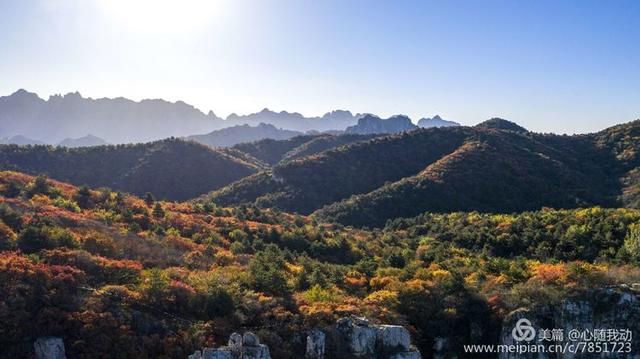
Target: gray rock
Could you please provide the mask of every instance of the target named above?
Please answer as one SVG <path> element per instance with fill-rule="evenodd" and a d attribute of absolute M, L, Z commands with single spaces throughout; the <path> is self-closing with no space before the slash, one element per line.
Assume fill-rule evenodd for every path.
<path fill-rule="evenodd" d="M 410 350 L 410 335 L 407 329 L 401 326 L 395 325 L 379 325 L 377 328 L 377 338 L 381 351 L 385 353 L 389 353 L 406 352 Z"/>
<path fill-rule="evenodd" d="M 211 348 L 205 348 L 203 351 L 203 359 L 230 359 L 232 358 L 231 353 L 227 348 L 221 348 L 217 349 Z"/>
<path fill-rule="evenodd" d="M 63 339 L 56 337 L 41 337 L 34 342 L 35 356 L 38 359 L 66 359 L 65 349 Z"/>
<path fill-rule="evenodd" d="M 201 359 L 202 357 L 201 351 L 199 350 L 197 350 L 194 352 L 195 353 L 188 356 L 188 359 Z"/>
<path fill-rule="evenodd" d="M 255 346 L 243 346 L 242 355 L 242 359 L 271 359 L 269 350 L 267 346 L 263 344 L 259 344 Z"/>
<path fill-rule="evenodd" d="M 307 337 L 306 351 L 305 356 L 306 359 L 324 359 L 325 351 L 325 334 L 321 330 L 317 329 L 312 329 Z"/>
<path fill-rule="evenodd" d="M 230 335 L 230 337 L 228 343 L 228 347 L 231 352 L 232 356 L 232 358 L 236 359 L 241 357 L 242 351 L 242 346 L 243 338 L 241 334 L 235 332 Z"/>
<path fill-rule="evenodd" d="M 369 322 L 362 318 L 355 317 L 339 318 L 335 328 L 341 339 L 342 348 L 339 349 L 340 352 L 344 352 L 345 356 L 359 357 L 364 358 L 375 358 L 377 331 L 375 327 L 370 326 Z"/>
<path fill-rule="evenodd" d="M 258 336 L 251 332 L 245 332 L 243 336 L 242 337 L 242 343 L 243 347 L 252 347 L 260 345 L 260 341 L 258 337 Z"/>

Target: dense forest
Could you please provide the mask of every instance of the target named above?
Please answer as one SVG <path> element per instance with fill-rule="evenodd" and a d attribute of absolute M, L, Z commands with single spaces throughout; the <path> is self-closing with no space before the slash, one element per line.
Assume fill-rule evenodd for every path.
<path fill-rule="evenodd" d="M 64 336 L 68 357 L 184 357 L 198 348 L 224 344 L 230 332 L 242 329 L 255 331 L 271 349 L 274 358 L 299 358 L 304 349 L 300 333 L 309 328 L 329 326 L 338 317 L 355 313 L 379 322 L 406 325 L 425 357 L 430 357 L 436 337 L 450 338 L 452 350 L 462 356 L 462 343 L 496 343 L 503 317 L 515 308 L 554 303 L 590 288 L 640 281 L 640 210 L 592 208 L 556 210 L 549 209 L 505 215 L 474 212 L 424 213 L 416 217 L 392 220 L 379 230 L 366 230 L 316 222 L 314 218 L 249 205 L 227 208 L 210 201 L 184 202 L 161 202 L 150 194 L 138 197 L 106 189 L 91 189 L 15 172 L 0 172 L 0 323 L 0 344 L 4 357 L 28 357 L 34 338 L 45 335 Z"/>

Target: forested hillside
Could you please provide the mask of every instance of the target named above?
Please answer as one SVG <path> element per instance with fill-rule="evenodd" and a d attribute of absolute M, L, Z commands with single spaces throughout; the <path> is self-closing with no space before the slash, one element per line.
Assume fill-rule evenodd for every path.
<path fill-rule="evenodd" d="M 346 134 L 338 135 L 322 134 L 320 135 L 311 135 L 299 136 L 284 140 L 279 140 L 267 139 L 259 141 L 239 144 L 233 147 L 233 148 L 256 158 L 270 165 L 274 165 L 280 162 L 316 154 L 331 149 L 348 144 L 371 139 L 381 135 L 354 135 Z"/>
<path fill-rule="evenodd" d="M 6 145 L 0 146 L 0 168 L 18 170 L 34 174 L 45 174 L 54 178 L 80 185 L 88 185 L 94 187 L 104 186 L 141 195 L 151 191 L 156 197 L 177 200 L 192 198 L 230 183 L 257 171 L 256 166 L 222 152 L 213 150 L 203 145 L 174 139 L 169 139 L 145 144 L 89 147 L 90 148 L 65 148 L 46 146 L 26 146 Z"/>
<path fill-rule="evenodd" d="M 316 211 L 319 219 L 353 225 L 382 226 L 387 220 L 402 217 L 411 217 L 426 211 L 444 212 L 455 211 L 511 212 L 538 209 L 543 207 L 570 208 L 598 205 L 610 207 L 623 206 L 637 206 L 639 195 L 638 156 L 640 120 L 588 135 L 564 136 L 532 133 L 508 120 L 492 119 L 473 128 L 467 127 L 418 130 L 363 142 L 276 165 L 268 171 L 239 181 L 213 193 L 212 199 L 222 204 L 254 203 L 264 207 L 273 207 L 306 214 Z"/>
<path fill-rule="evenodd" d="M 431 356 L 437 338 L 447 338 L 451 355 L 463 356 L 462 344 L 497 343 L 502 320 L 514 309 L 542 304 L 549 306 L 597 287 L 640 281 L 640 272 L 636 266 L 640 253 L 640 211 L 631 209 L 609 209 L 543 210 L 510 215 L 477 213 L 423 214 L 415 218 L 394 220 L 381 230 L 368 231 L 316 223 L 313 219 L 250 206 L 222 208 L 210 203 L 174 203 L 136 197 L 105 189 L 95 190 L 13 172 L 0 172 L 0 323 L 2 355 L 8 357 L 29 357 L 36 337 L 63 336 L 68 357 L 183 357 L 204 346 L 224 346 L 230 333 L 241 329 L 254 331 L 270 347 L 273 358 L 302 358 L 305 332 L 313 327 L 327 328 L 339 317 L 353 314 L 367 317 L 376 322 L 401 324 L 408 328 L 425 358 Z"/>

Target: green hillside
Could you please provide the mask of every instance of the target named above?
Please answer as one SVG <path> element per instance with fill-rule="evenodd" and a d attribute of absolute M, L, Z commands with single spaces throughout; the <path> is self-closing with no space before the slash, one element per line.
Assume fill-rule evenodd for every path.
<path fill-rule="evenodd" d="M 56 179 L 79 185 L 88 185 L 94 187 L 104 186 L 136 194 L 153 193 L 156 197 L 177 200 L 192 198 L 225 185 L 257 171 L 256 166 L 222 152 L 213 150 L 203 145 L 174 139 L 168 139 L 151 143 L 130 145 L 102 146 L 72 149 L 47 146 L 22 146 L 10 145 L 0 146 L 0 168 L 20 171 L 32 174 L 44 174 Z"/>

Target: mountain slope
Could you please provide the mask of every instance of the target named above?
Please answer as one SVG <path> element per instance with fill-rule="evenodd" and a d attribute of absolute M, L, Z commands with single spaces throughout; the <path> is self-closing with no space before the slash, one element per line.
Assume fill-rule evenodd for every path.
<path fill-rule="evenodd" d="M 471 130 L 467 128 L 453 128 L 448 130 L 433 128 L 363 141 L 275 165 L 272 170 L 246 178 L 212 194 L 213 200 L 221 204 L 229 204 L 255 202 L 267 207 L 273 206 L 288 211 L 309 213 L 323 206 L 348 197 L 354 194 L 372 191 L 390 181 L 396 181 L 402 178 L 416 174 L 427 165 L 452 152 L 460 146 Z"/>
<path fill-rule="evenodd" d="M 18 170 L 33 174 L 45 174 L 53 178 L 79 185 L 85 184 L 94 187 L 105 186 L 124 191 L 140 194 L 151 192 L 158 197 L 176 200 L 191 198 L 223 186 L 255 172 L 256 167 L 239 159 L 199 144 L 172 139 L 145 144 L 89 147 L 73 149 L 44 146 L 23 147 L 12 145 L 0 146 L 0 168 Z"/>
<path fill-rule="evenodd" d="M 302 132 L 280 129 L 270 124 L 261 123 L 257 126 L 241 125 L 221 129 L 202 135 L 194 135 L 186 137 L 186 139 L 198 142 L 211 147 L 226 147 L 233 146 L 237 144 L 258 141 L 264 139 L 284 140 L 296 136 L 302 135 Z"/>
<path fill-rule="evenodd" d="M 606 179 L 608 174 L 604 169 L 576 166 L 561 153 L 538 139 L 497 131 L 487 131 L 472 137 L 454 152 L 427 167 L 419 174 L 382 187 L 371 192 L 330 205 L 316 212 L 318 218 L 356 225 L 381 226 L 389 219 L 415 216 L 424 212 L 480 211 L 509 213 L 537 209 L 544 207 L 563 208 L 583 207 L 597 204 L 607 206 L 616 206 L 616 191 Z"/>
<path fill-rule="evenodd" d="M 387 219 L 412 216 L 425 212 L 470 211 L 508 212 L 538 209 L 542 207 L 573 208 L 593 205 L 634 207 L 640 203 L 640 173 L 638 155 L 640 148 L 640 120 L 588 135 L 563 136 L 533 133 L 509 121 L 493 119 L 475 127 L 456 127 L 423 129 L 356 143 L 317 154 L 280 162 L 271 169 L 241 180 L 213 193 L 212 199 L 222 204 L 255 203 L 264 207 L 273 207 L 306 214 L 316 211 L 316 215 L 323 220 L 359 225 L 383 225 Z"/>

